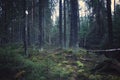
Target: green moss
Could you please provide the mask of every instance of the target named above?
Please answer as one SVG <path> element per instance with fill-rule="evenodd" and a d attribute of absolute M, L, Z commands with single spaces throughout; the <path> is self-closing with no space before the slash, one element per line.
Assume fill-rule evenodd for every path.
<path fill-rule="evenodd" d="M 2 70 L 10 71 L 14 73 L 12 76 L 13 76 L 19 71 L 23 70 L 25 71 L 24 78 L 26 80 L 58 80 L 60 78 L 62 80 L 70 80 L 75 79 L 80 77 L 81 80 L 120 80 L 120 78 L 118 76 L 108 75 L 100 75 L 98 74 L 94 75 L 90 73 L 90 67 L 95 63 L 90 62 L 82 61 L 78 58 L 81 57 L 83 57 L 85 55 L 86 57 L 86 54 L 81 54 L 83 53 L 87 53 L 84 50 L 77 53 L 73 53 L 73 52 L 70 48 L 70 50 L 61 51 L 61 53 L 51 53 L 51 54 L 46 52 L 46 51 L 39 52 L 38 50 L 34 50 L 30 49 L 29 50 L 31 56 L 29 58 L 25 58 L 23 55 L 23 49 L 21 48 L 17 48 L 19 49 L 8 47 L 10 48 L 0 48 L 0 69 L 1 71 L 0 75 L 2 72 Z M 8 74 L 4 75 L 6 77 L 7 75 Z M 70 58 L 66 58 L 66 56 L 68 57 Z M 92 57 L 94 58 L 93 55 Z"/>
<path fill-rule="evenodd" d="M 84 67 L 84 64 L 82 62 L 78 61 L 76 61 L 77 66 L 80 67 Z"/>
<path fill-rule="evenodd" d="M 71 49 L 66 49 L 68 50 L 64 50 L 63 53 L 73 53 L 73 50 Z"/>

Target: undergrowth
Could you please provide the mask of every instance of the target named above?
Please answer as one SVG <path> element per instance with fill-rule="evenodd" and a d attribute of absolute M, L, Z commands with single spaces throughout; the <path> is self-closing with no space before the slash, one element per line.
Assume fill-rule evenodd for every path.
<path fill-rule="evenodd" d="M 85 50 L 81 49 L 77 52 L 75 53 L 72 49 L 64 50 L 54 50 L 50 52 L 46 51 L 47 50 L 42 51 L 30 49 L 29 50 L 30 57 L 28 58 L 24 57 L 24 53 L 22 48 L 21 47 L 17 48 L 13 47 L 3 47 L 5 48 L 0 48 L 0 80 L 18 80 L 22 79 L 27 80 L 120 80 L 120 78 L 116 76 L 110 75 L 109 75 L 91 74 L 90 69 L 95 65 L 93 62 L 85 61 L 90 58 L 94 58 L 94 57 L 87 54 Z M 87 56 L 89 57 L 86 57 Z"/>

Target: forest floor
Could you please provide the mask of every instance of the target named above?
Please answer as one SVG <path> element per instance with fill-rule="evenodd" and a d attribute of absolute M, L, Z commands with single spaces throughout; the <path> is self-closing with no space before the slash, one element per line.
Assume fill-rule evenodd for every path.
<path fill-rule="evenodd" d="M 94 72 L 91 70 L 94 69 L 96 65 L 108 58 L 103 57 L 105 56 L 103 55 L 97 55 L 94 53 L 86 53 L 88 52 L 84 49 L 80 49 L 77 51 L 75 51 L 71 49 L 63 50 L 65 49 L 47 49 L 42 51 L 36 50 L 31 50 L 30 48 L 29 53 L 30 54 L 29 58 L 26 58 L 22 56 L 23 55 L 22 50 L 18 49 L 13 49 L 10 54 L 8 52 L 7 54 L 5 55 L 1 54 L 0 55 L 0 59 L 2 62 L 2 64 L 0 64 L 1 69 L 0 70 L 1 74 L 0 75 L 3 76 L 3 75 L 6 77 L 1 78 L 0 80 L 23 80 L 21 79 L 28 80 L 120 80 L 120 77 L 118 76 L 96 72 L 98 71 Z M 11 57 L 11 53 L 16 53 L 20 54 L 19 56 L 17 55 L 12 55 Z M 5 75 L 8 75 L 8 72 L 11 71 L 8 77 L 8 79 L 4 79 L 7 77 Z M 0 49 L 3 53 L 6 52 L 1 49 Z M 9 76 L 14 76 L 10 78 Z M 5 56 L 2 59 L 1 57 Z M 6 66 L 3 64 L 6 63 Z M 6 55 L 8 56 L 5 58 Z M 6 73 L 4 72 L 5 69 Z"/>

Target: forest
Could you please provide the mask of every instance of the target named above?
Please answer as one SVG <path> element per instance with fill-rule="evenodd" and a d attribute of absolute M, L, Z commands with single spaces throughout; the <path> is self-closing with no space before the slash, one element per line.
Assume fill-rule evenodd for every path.
<path fill-rule="evenodd" d="M 120 80 L 120 22 L 120 0 L 0 0 L 0 80 Z"/>

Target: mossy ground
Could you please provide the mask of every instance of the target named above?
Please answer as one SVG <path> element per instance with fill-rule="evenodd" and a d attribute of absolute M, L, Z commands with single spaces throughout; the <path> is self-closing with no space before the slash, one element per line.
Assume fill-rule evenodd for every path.
<path fill-rule="evenodd" d="M 87 51 L 83 49 L 79 49 L 77 52 L 71 49 L 63 50 L 65 49 L 45 49 L 41 51 L 38 49 L 34 49 L 34 50 L 30 48 L 29 51 L 29 58 L 24 57 L 23 50 L 22 48 L 14 48 L 9 47 L 5 48 L 0 48 L 0 75 L 1 79 L 0 80 L 23 80 L 21 79 L 28 80 L 120 80 L 120 79 L 118 76 L 107 74 L 92 73 L 91 70 L 91 69 L 95 67 L 96 64 L 104 60 L 106 58 L 103 56 L 96 55 L 93 53 L 87 53 Z"/>

